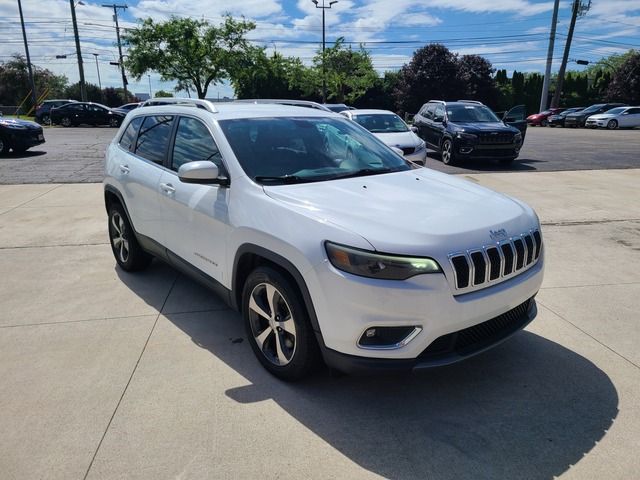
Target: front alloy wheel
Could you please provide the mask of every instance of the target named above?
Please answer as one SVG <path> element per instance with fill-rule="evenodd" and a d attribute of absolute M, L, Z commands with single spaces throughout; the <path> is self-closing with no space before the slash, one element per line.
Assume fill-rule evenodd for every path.
<path fill-rule="evenodd" d="M 114 127 L 113 128 L 119 127 L 120 123 L 120 122 L 117 118 L 113 117 L 111 117 L 109 123 L 110 127 Z"/>
<path fill-rule="evenodd" d="M 63 127 L 70 127 L 72 126 L 72 122 L 70 118 L 65 116 L 65 117 L 62 118 L 61 123 Z"/>
<path fill-rule="evenodd" d="M 296 348 L 296 333 L 295 322 L 290 308 L 281 292 L 273 285 L 269 283 L 260 283 L 254 287 L 250 295 L 249 304 L 249 316 L 251 329 L 254 340 L 262 353 L 268 361 L 277 366 L 283 366 L 289 364 L 294 355 Z"/>
<path fill-rule="evenodd" d="M 4 154 L 8 153 L 9 149 L 9 146 L 7 142 L 1 137 L 0 138 L 0 154 Z"/>
<path fill-rule="evenodd" d="M 441 157 L 444 164 L 449 165 L 453 163 L 453 157 L 454 157 L 452 140 L 448 139 L 444 139 L 442 146 Z"/>
<path fill-rule="evenodd" d="M 136 271 L 144 269 L 151 263 L 152 257 L 141 248 L 137 241 L 135 234 L 123 209 L 119 204 L 114 204 L 109 207 L 108 226 L 109 236 L 110 242 L 114 256 L 119 266 L 126 271 Z"/>
<path fill-rule="evenodd" d="M 607 127 L 608 129 L 613 130 L 617 128 L 618 127 L 618 123 L 617 121 L 612 119 L 607 123 Z"/>
<path fill-rule="evenodd" d="M 321 361 L 321 354 L 309 319 L 309 315 L 300 295 L 299 290 L 290 278 L 284 272 L 269 266 L 260 266 L 250 273 L 244 284 L 242 296 L 242 312 L 246 333 L 252 350 L 264 368 L 277 377 L 288 381 L 300 380 L 317 368 Z"/>

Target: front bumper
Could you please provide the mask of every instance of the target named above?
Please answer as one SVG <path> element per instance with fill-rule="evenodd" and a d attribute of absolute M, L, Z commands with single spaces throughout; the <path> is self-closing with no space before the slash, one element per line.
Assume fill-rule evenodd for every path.
<path fill-rule="evenodd" d="M 565 127 L 581 127 L 584 125 L 584 121 L 580 119 L 570 118 L 566 118 L 564 124 Z"/>
<path fill-rule="evenodd" d="M 454 145 L 457 157 L 461 159 L 468 158 L 484 159 L 501 158 L 515 158 L 519 155 L 521 144 L 488 145 L 468 144 L 458 143 Z"/>
<path fill-rule="evenodd" d="M 426 147 L 422 149 L 415 152 L 411 154 L 406 154 L 405 153 L 404 158 L 410 161 L 424 166 L 426 162 L 427 155 L 427 151 Z"/>
<path fill-rule="evenodd" d="M 42 130 L 17 130 L 8 134 L 8 142 L 12 147 L 25 149 L 45 143 L 44 136 Z"/>
<path fill-rule="evenodd" d="M 500 344 L 528 325 L 537 316 L 537 306 L 534 297 L 504 314 L 471 327 L 447 334 L 438 338 L 417 357 L 413 359 L 398 359 L 368 358 L 344 354 L 326 348 L 323 353 L 326 363 L 332 367 L 343 372 L 353 374 L 396 372 L 421 370 L 456 363 L 486 351 Z"/>
<path fill-rule="evenodd" d="M 585 124 L 586 127 L 591 128 L 598 128 L 598 127 L 602 128 L 606 128 L 609 120 L 587 120 Z"/>
<path fill-rule="evenodd" d="M 327 260 L 314 268 L 306 277 L 322 335 L 325 360 L 331 365 L 341 370 L 349 369 L 343 364 L 352 356 L 355 364 L 379 363 L 384 364 L 386 360 L 394 360 L 390 365 L 413 368 L 419 365 L 426 366 L 441 365 L 466 358 L 469 354 L 459 354 L 436 358 L 425 358 L 425 352 L 438 338 L 469 328 L 500 316 L 533 298 L 541 286 L 543 274 L 543 253 L 537 263 L 523 273 L 503 282 L 465 294 L 453 295 L 449 278 L 444 273 L 419 275 L 404 281 L 379 280 L 355 276 L 336 270 Z M 409 342 L 399 348 L 387 349 L 368 349 L 358 345 L 358 341 L 366 330 L 375 327 L 410 327 L 420 327 L 420 332 Z M 529 310 L 529 320 L 517 326 L 517 331 L 535 316 L 534 310 Z M 504 339 L 497 338 L 473 354 L 483 350 Z"/>

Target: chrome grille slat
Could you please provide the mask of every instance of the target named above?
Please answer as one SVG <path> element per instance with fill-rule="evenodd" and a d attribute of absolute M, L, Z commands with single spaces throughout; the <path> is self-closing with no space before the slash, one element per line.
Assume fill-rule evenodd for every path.
<path fill-rule="evenodd" d="M 454 282 L 456 290 L 466 291 L 478 287 L 488 286 L 501 281 L 506 278 L 520 274 L 524 270 L 535 264 L 540 255 L 542 247 L 542 239 L 539 230 L 532 230 L 504 241 L 484 246 L 479 249 L 473 249 L 448 255 L 454 272 Z"/>

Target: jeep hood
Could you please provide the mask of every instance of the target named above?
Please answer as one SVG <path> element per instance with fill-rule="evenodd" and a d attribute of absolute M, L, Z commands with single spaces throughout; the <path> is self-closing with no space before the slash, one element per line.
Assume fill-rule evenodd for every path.
<path fill-rule="evenodd" d="M 461 131 L 472 133 L 492 132 L 511 133 L 516 133 L 517 129 L 501 122 L 452 122 L 452 125 L 456 127 Z"/>
<path fill-rule="evenodd" d="M 365 238 L 379 252 L 422 255 L 433 255 L 434 250 L 451 252 L 491 244 L 490 230 L 505 229 L 509 235 L 519 234 L 537 227 L 537 218 L 529 207 L 511 198 L 464 180 L 423 168 L 408 171 L 345 179 L 292 185 L 264 186 L 265 194 L 287 206 L 325 223 L 337 225 Z"/>

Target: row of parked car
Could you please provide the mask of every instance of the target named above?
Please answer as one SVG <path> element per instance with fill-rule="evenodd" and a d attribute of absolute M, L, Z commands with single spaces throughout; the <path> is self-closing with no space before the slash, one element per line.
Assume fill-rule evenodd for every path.
<path fill-rule="evenodd" d="M 527 117 L 527 123 L 532 126 L 567 127 L 576 128 L 580 127 L 595 128 L 606 128 L 612 130 L 620 128 L 631 128 L 640 127 L 640 106 L 630 106 L 619 103 L 605 103 L 591 105 L 590 107 L 552 108 L 536 114 L 531 115 Z"/>

